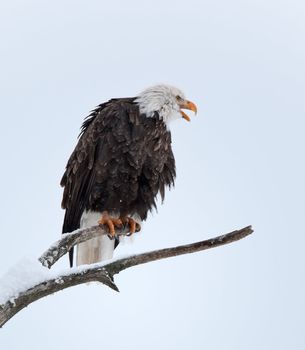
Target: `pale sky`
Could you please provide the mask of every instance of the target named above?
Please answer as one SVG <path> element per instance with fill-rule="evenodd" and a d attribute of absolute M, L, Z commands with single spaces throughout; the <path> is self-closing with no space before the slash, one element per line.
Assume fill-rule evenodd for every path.
<path fill-rule="evenodd" d="M 34 349 L 138 349 L 280 350 L 305 348 L 305 293 L 304 232 L 305 192 L 304 188 L 305 44 L 305 1 L 284 0 L 132 1 L 32 1 L 9 0 L 0 2 L 0 72 L 1 120 L 0 156 L 2 163 L 0 175 L 1 215 L 0 276 L 25 256 L 37 257 L 60 236 L 63 214 L 60 205 L 62 193 L 59 182 L 68 158 L 74 147 L 82 120 L 96 105 L 112 97 L 134 96 L 148 86 L 159 82 L 177 85 L 198 107 L 198 114 L 189 124 L 182 120 L 172 124 L 172 137 L 177 166 L 176 188 L 167 193 L 164 205 L 146 221 L 141 234 L 134 237 L 133 243 L 121 245 L 115 252 L 115 257 L 200 240 L 252 224 L 255 232 L 252 236 L 236 243 L 205 252 L 159 261 L 127 270 L 115 277 L 120 294 L 98 284 L 75 287 L 40 300 L 19 313 L 0 330 L 0 348 L 5 350 Z M 68 260 L 64 258 L 54 269 L 66 268 Z"/>

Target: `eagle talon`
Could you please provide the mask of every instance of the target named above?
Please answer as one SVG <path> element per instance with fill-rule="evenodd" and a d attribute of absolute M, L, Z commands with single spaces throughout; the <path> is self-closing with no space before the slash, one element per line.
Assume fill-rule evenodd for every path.
<path fill-rule="evenodd" d="M 104 225 L 108 226 L 109 233 L 107 234 L 109 238 L 109 239 L 113 240 L 116 236 L 115 228 L 121 228 L 123 224 L 121 219 L 111 217 L 108 213 L 109 212 L 104 212 L 102 215 L 101 219 L 98 222 L 99 225 Z"/>
<path fill-rule="evenodd" d="M 114 240 L 115 239 L 115 235 L 109 234 L 107 234 L 107 235 L 110 240 Z"/>
<path fill-rule="evenodd" d="M 133 218 L 129 217 L 123 217 L 125 218 L 121 218 L 121 221 L 125 224 L 123 225 L 128 225 L 130 230 L 128 234 L 126 236 L 128 237 L 135 233 L 135 232 L 139 232 L 141 229 L 141 228 L 140 224 L 136 222 Z"/>

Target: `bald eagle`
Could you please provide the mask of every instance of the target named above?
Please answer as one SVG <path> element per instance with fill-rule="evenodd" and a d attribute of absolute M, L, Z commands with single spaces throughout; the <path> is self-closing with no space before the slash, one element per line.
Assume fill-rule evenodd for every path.
<path fill-rule="evenodd" d="M 115 236 L 115 228 L 122 225 L 127 225 L 131 234 L 140 230 L 142 220 L 146 220 L 148 212 L 156 206 L 156 198 L 159 193 L 164 200 L 165 188 L 173 185 L 176 176 L 175 161 L 171 146 L 171 134 L 168 127 L 170 122 L 181 117 L 190 122 L 189 116 L 181 109 L 188 109 L 197 112 L 196 105 L 186 99 L 182 91 L 174 87 L 166 85 L 158 85 L 146 89 L 136 97 L 126 98 L 115 98 L 99 105 L 83 122 L 78 142 L 68 161 L 61 183 L 64 188 L 62 203 L 62 207 L 65 211 L 63 226 L 63 233 L 71 232 L 79 228 L 84 228 L 99 224 L 107 225 L 109 229 L 109 236 L 98 237 L 77 245 L 76 265 L 89 264 L 112 258 L 114 248 L 118 245 L 118 240 Z M 69 255 L 71 268 L 73 265 L 73 249 Z"/>

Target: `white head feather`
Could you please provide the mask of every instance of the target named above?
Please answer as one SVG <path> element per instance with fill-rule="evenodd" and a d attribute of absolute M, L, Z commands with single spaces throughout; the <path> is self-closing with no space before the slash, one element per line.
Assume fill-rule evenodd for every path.
<path fill-rule="evenodd" d="M 140 112 L 144 114 L 148 117 L 153 117 L 156 111 L 166 124 L 167 126 L 172 121 L 181 118 L 180 105 L 179 107 L 178 100 L 181 99 L 185 100 L 185 96 L 183 92 L 177 88 L 169 85 L 162 85 L 164 84 L 150 87 L 145 90 L 137 97 L 136 102 L 139 104 Z"/>

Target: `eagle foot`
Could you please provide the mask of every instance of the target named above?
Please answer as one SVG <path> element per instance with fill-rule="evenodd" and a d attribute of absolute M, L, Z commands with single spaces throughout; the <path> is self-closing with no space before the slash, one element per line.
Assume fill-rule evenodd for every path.
<path fill-rule="evenodd" d="M 104 225 L 108 226 L 109 233 L 108 236 L 110 239 L 114 239 L 116 235 L 115 231 L 115 227 L 120 228 L 122 227 L 123 223 L 121 219 L 119 218 L 114 218 L 109 215 L 108 212 L 104 212 L 102 215 L 101 219 L 98 222 L 99 225 Z"/>
<path fill-rule="evenodd" d="M 141 225 L 136 221 L 133 218 L 129 217 L 121 217 L 121 220 L 124 225 L 128 225 L 130 230 L 127 236 L 130 236 L 136 232 L 139 232 L 141 229 Z"/>

